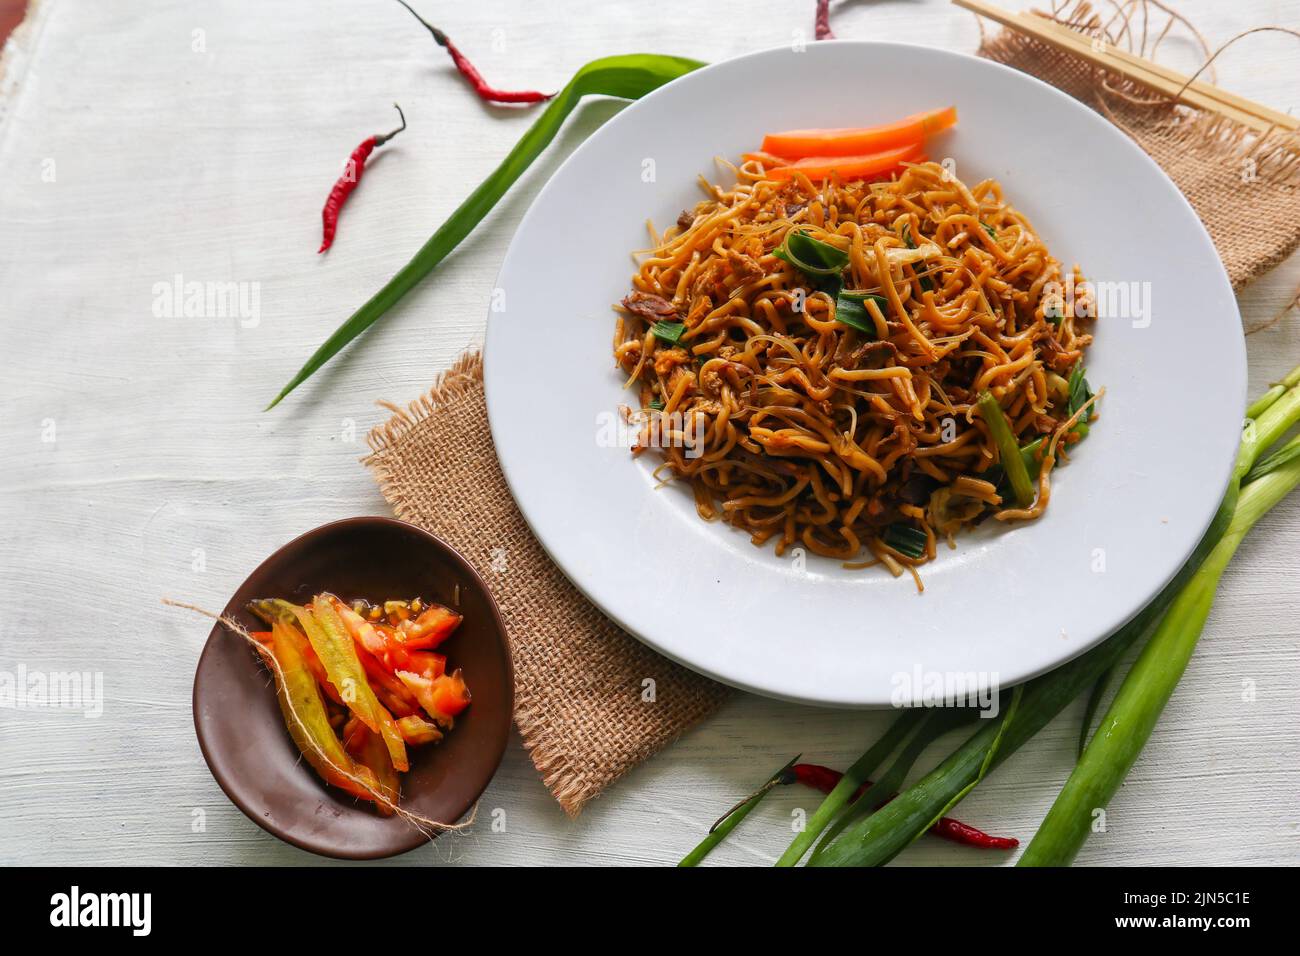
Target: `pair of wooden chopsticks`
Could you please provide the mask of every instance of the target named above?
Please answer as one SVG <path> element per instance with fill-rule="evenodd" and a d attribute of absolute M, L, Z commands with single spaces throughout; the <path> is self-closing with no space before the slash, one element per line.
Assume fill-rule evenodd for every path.
<path fill-rule="evenodd" d="M 1293 131 L 1300 130 L 1300 120 L 1201 81 L 1190 81 L 1185 75 L 1073 30 L 1045 17 L 1006 11 L 981 0 L 951 0 L 954 4 L 1071 54 L 1093 65 L 1136 81 L 1179 102 L 1227 117 L 1260 133 L 1267 133 L 1275 128 Z"/>

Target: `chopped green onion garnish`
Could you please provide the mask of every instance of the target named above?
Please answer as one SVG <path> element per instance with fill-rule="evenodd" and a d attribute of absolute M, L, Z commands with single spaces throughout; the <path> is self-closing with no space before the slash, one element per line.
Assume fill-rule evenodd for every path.
<path fill-rule="evenodd" d="M 677 346 L 685 330 L 685 323 L 661 320 L 654 323 L 650 330 L 655 337 L 671 346 Z"/>
<path fill-rule="evenodd" d="M 928 541 L 926 534 L 913 526 L 899 522 L 887 525 L 882 535 L 882 539 L 886 545 L 912 559 L 919 559 L 925 554 Z"/>
<path fill-rule="evenodd" d="M 996 241 L 997 237 L 997 233 L 995 229 L 986 223 L 981 222 L 980 224 L 989 236 Z"/>
<path fill-rule="evenodd" d="M 1093 397 L 1093 393 L 1084 375 L 1085 370 L 1080 359 L 1075 365 L 1071 372 L 1068 382 L 1069 397 L 1068 402 L 1068 412 L 1071 417 Z M 1092 409 L 1088 408 L 1080 419 L 1081 422 L 1089 422 L 1092 417 Z"/>
<path fill-rule="evenodd" d="M 666 404 L 660 399 L 652 399 L 650 402 L 648 407 L 653 410 L 663 410 Z"/>
<path fill-rule="evenodd" d="M 887 298 L 879 294 L 849 290 L 844 290 L 839 293 L 839 297 L 851 300 L 860 303 L 864 303 L 868 300 L 872 300 L 876 302 L 877 306 L 883 311 L 889 308 L 889 304 Z"/>
<path fill-rule="evenodd" d="M 874 338 L 877 330 L 873 319 L 863 303 L 868 300 L 874 300 L 881 309 L 887 308 L 887 300 L 875 294 L 846 291 L 841 291 L 836 298 L 835 320 Z"/>
<path fill-rule="evenodd" d="M 874 338 L 877 330 L 873 318 L 864 305 L 868 300 L 874 301 L 882 313 L 889 308 L 888 300 L 878 294 L 849 290 L 841 290 L 836 297 L 836 320 Z"/>
<path fill-rule="evenodd" d="M 998 448 L 1000 463 L 1004 469 L 1013 495 L 1019 507 L 1026 508 L 1033 503 L 1035 492 L 1021 450 L 997 399 L 989 392 L 984 392 L 976 404 Z"/>
<path fill-rule="evenodd" d="M 838 275 L 848 265 L 849 259 L 848 253 L 834 246 L 811 237 L 801 231 L 793 229 L 788 231 L 782 244 L 773 254 L 811 276 L 825 276 Z"/>
<path fill-rule="evenodd" d="M 1026 470 L 1031 481 L 1037 480 L 1041 469 L 1041 460 L 1039 455 L 1044 439 L 1040 437 L 1020 448 L 1020 456 L 1025 464 Z"/>

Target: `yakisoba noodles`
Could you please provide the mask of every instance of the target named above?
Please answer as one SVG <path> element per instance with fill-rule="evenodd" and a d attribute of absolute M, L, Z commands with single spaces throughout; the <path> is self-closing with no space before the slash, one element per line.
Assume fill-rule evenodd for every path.
<path fill-rule="evenodd" d="M 659 414 L 678 424 L 657 434 L 687 438 L 661 442 L 659 477 L 690 482 L 701 518 L 725 520 L 781 554 L 797 546 L 857 568 L 882 564 L 896 576 L 936 557 L 937 542 L 983 520 L 1036 519 L 1050 503 L 1052 469 L 1086 430 L 1095 400 L 1082 377 L 1081 359 L 1092 337 L 1080 328 L 1086 309 L 1062 307 L 1063 270 L 1026 218 L 1005 201 L 1000 184 L 988 179 L 969 187 L 933 161 L 903 165 L 888 182 L 814 182 L 796 171 L 776 180 L 764 155 L 730 168 L 737 181 L 727 189 L 700 179 L 707 197 L 660 237 L 655 233 L 619 309 L 613 352 L 628 385 L 638 390 L 642 421 Z M 648 424 L 633 451 L 640 455 L 651 441 Z M 1087 290 L 1075 270 L 1070 289 Z"/>

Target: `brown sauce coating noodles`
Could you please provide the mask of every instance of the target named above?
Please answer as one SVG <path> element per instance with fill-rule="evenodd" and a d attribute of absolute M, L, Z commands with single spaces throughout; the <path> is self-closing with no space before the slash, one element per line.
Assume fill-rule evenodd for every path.
<path fill-rule="evenodd" d="M 645 412 L 670 424 L 657 430 L 662 477 L 689 481 L 702 518 L 721 518 L 782 553 L 795 546 L 860 567 L 880 563 L 896 574 L 934 558 L 937 541 L 990 516 L 1035 518 L 1047 504 L 1051 466 L 1071 440 L 1067 377 L 1092 339 L 1070 309 L 1060 316 L 1059 292 L 1068 279 L 1028 220 L 1005 201 L 1000 184 L 990 179 L 969 187 L 932 162 L 906 167 L 889 182 L 773 181 L 756 160 L 737 167 L 730 189 L 702 182 L 709 198 L 689 211 L 640 258 L 631 293 L 618 308 L 614 358 Z M 985 390 L 995 395 L 1021 445 L 1043 437 L 1038 499 L 1030 509 L 1017 509 L 998 492 L 999 451 L 973 404 Z M 793 228 L 848 254 L 841 288 L 873 296 L 863 302 L 871 333 L 836 321 L 836 286 L 808 275 L 775 254 Z M 924 554 L 912 557 L 885 541 L 885 528 L 900 522 L 925 535 Z M 685 324 L 676 345 L 650 332 L 660 320 Z M 646 450 L 648 427 L 634 453 Z"/>

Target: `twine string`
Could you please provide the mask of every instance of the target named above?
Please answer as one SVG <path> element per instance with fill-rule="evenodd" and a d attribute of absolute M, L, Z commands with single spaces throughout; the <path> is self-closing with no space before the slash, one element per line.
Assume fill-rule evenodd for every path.
<path fill-rule="evenodd" d="M 458 824 L 448 824 L 433 820 L 407 810 L 335 761 L 315 742 L 303 719 L 295 707 L 290 694 L 281 696 L 286 703 L 288 715 L 318 758 L 332 770 L 372 796 L 375 801 L 411 825 L 429 840 L 442 832 L 466 829 L 472 825 L 477 814 L 477 803 L 466 820 Z M 163 605 L 189 610 L 216 621 L 258 651 L 260 657 L 272 670 L 278 684 L 283 686 L 285 682 L 284 670 L 273 653 L 265 653 L 265 648 L 238 622 L 227 616 L 218 614 L 192 604 L 163 597 Z"/>

